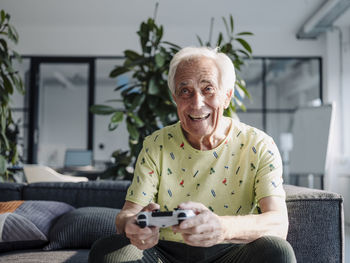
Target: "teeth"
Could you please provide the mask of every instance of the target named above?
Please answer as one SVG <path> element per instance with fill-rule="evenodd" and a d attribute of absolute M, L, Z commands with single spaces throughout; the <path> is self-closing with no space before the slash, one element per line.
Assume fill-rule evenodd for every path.
<path fill-rule="evenodd" d="M 209 115 L 210 114 L 205 114 L 203 115 L 188 115 L 193 119 L 204 119 L 208 117 Z"/>

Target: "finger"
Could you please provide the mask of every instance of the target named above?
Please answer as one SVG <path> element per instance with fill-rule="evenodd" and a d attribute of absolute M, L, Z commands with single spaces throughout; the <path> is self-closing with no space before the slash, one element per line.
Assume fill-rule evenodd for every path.
<path fill-rule="evenodd" d="M 139 236 L 130 238 L 130 242 L 137 247 L 142 250 L 150 248 L 154 246 L 158 243 L 159 239 L 159 234 L 155 235 L 154 235 L 146 237 Z"/>
<path fill-rule="evenodd" d="M 196 216 L 185 220 L 178 225 L 179 229 L 187 229 L 192 228 L 197 226 L 206 224 L 209 220 L 209 213 L 205 212 L 204 212 L 202 213 L 201 213 Z"/>
<path fill-rule="evenodd" d="M 181 209 L 188 210 L 193 210 L 195 214 L 198 214 L 204 211 L 206 211 L 209 209 L 201 203 L 189 201 L 189 202 L 182 203 L 177 206 Z"/>
<path fill-rule="evenodd" d="M 155 203 L 151 203 L 149 204 L 145 207 L 141 210 L 143 211 L 151 211 L 160 209 L 160 205 Z"/>

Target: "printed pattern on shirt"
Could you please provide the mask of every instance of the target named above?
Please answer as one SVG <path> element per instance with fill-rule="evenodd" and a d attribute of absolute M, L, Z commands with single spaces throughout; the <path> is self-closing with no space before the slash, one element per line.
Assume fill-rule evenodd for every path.
<path fill-rule="evenodd" d="M 219 215 L 243 215 L 253 213 L 258 213 L 258 201 L 264 197 L 274 195 L 284 197 L 285 195 L 282 185 L 282 164 L 278 150 L 271 138 L 259 130 L 239 122 L 234 122 L 226 139 L 215 149 L 207 151 L 201 151 L 193 148 L 186 140 L 181 130 L 180 121 L 172 126 L 168 126 L 147 137 L 136 164 L 134 179 L 128 190 L 126 200 L 145 206 L 151 202 L 156 202 L 161 206 L 161 210 L 170 211 L 177 207 L 182 202 L 191 201 L 203 203 L 209 209 Z M 182 241 L 181 235 L 174 235 L 170 229 L 161 229 L 160 234 L 161 239 L 176 241 Z"/>

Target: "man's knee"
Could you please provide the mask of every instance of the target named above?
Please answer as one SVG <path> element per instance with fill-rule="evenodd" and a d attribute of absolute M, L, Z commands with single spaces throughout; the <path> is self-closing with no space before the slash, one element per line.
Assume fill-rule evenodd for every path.
<path fill-rule="evenodd" d="M 129 240 L 126 238 L 120 235 L 111 235 L 113 236 L 108 236 L 100 239 L 96 241 L 93 245 L 90 250 L 89 257 L 89 263 L 98 263 L 107 262 L 106 259 L 107 258 L 114 252 L 130 244 Z"/>
<path fill-rule="evenodd" d="M 260 238 L 253 242 L 256 249 L 258 250 L 256 255 L 260 255 L 262 260 L 261 262 L 285 262 L 292 263 L 296 262 L 295 255 L 293 249 L 289 243 L 285 240 L 281 238 L 272 236 L 267 236 Z"/>

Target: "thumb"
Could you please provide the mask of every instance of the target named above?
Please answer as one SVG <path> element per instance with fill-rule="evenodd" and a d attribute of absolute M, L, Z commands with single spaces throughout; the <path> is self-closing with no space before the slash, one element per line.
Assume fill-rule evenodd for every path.
<path fill-rule="evenodd" d="M 196 202 L 192 202 L 191 201 L 183 203 L 182 203 L 178 206 L 180 209 L 193 210 L 195 214 L 198 214 L 204 211 L 210 210 L 207 207 L 201 203 Z"/>
<path fill-rule="evenodd" d="M 160 205 L 155 203 L 151 203 L 149 204 L 142 209 L 142 211 L 151 211 L 160 209 Z"/>

